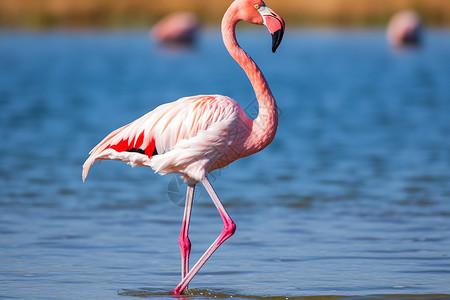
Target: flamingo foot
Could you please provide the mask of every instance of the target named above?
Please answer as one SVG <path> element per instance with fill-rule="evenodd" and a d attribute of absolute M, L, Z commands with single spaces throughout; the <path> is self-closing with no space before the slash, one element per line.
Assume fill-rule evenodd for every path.
<path fill-rule="evenodd" d="M 181 293 L 184 291 L 179 289 L 181 288 L 177 287 L 171 292 L 171 295 L 176 295 L 174 296 L 181 295 Z"/>

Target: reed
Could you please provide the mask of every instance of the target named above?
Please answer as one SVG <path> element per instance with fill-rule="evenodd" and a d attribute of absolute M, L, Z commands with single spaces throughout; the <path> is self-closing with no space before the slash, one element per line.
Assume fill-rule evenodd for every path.
<path fill-rule="evenodd" d="M 197 14 L 204 24 L 218 24 L 230 1 L 208 0 L 94 0 L 0 0 L 0 27 L 28 27 L 37 28 L 60 27 L 147 27 L 163 16 L 171 12 L 180 10 L 191 11 Z M 313 26 L 356 26 L 360 27 L 375 26 L 384 26 L 391 15 L 398 10 L 409 8 L 416 10 L 423 18 L 426 24 L 433 26 L 450 26 L 450 1 L 446 0 L 305 0 L 279 1 L 269 1 L 270 6 L 286 19 L 290 25 Z"/>

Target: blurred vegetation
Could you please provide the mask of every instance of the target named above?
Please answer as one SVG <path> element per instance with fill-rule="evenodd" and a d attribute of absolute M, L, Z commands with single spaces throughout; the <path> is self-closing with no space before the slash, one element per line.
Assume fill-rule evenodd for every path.
<path fill-rule="evenodd" d="M 0 0 L 0 26 L 4 28 L 49 28 L 60 27 L 77 28 L 146 27 L 150 26 L 163 16 L 174 11 L 191 11 L 197 14 L 202 22 L 209 25 L 218 25 L 223 14 L 231 1 L 214 0 L 53 0 Z M 430 26 L 442 27 L 450 25 L 450 0 L 283 0 L 267 0 L 269 6 L 280 14 L 290 25 L 309 26 L 333 26 L 355 27 L 384 26 L 392 14 L 400 10 L 408 8 L 416 10 L 422 17 L 426 24 Z"/>

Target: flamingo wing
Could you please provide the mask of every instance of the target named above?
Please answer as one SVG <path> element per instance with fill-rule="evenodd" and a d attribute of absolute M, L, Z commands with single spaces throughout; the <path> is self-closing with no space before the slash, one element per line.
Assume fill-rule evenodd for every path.
<path fill-rule="evenodd" d="M 112 132 L 90 151 L 90 155 L 83 166 L 83 180 L 87 177 L 90 167 L 95 160 L 109 159 L 114 160 L 121 160 L 133 166 L 149 166 L 162 174 L 173 173 L 181 173 L 200 180 L 203 175 L 211 153 L 227 143 L 227 133 L 229 128 L 234 126 L 237 120 L 243 118 L 247 121 L 242 109 L 237 102 L 227 97 L 218 95 L 201 95 L 192 97 L 186 97 L 173 102 L 162 105 L 138 119 Z"/>

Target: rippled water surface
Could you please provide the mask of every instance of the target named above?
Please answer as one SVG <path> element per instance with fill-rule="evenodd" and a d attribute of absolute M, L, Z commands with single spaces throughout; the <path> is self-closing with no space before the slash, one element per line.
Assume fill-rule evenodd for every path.
<path fill-rule="evenodd" d="M 219 249 L 192 282 L 189 298 L 226 297 L 257 299 L 284 299 L 288 297 L 313 297 L 308 299 L 364 298 L 415 299 L 447 299 L 450 292 L 450 32 L 427 30 L 425 45 L 418 49 L 405 51 L 389 50 L 382 31 L 289 31 L 275 56 L 270 52 L 270 36 L 264 31 L 244 31 L 237 36 L 265 73 L 279 104 L 281 122 L 274 142 L 261 153 L 238 161 L 224 169 L 211 174 L 211 181 L 238 227 L 236 234 Z M 162 177 L 145 168 L 131 168 L 124 163 L 105 161 L 100 167 L 94 165 L 85 183 L 81 183 L 81 167 L 90 149 L 108 133 L 142 115 L 158 105 L 184 96 L 209 93 L 229 95 L 240 102 L 249 116 L 255 116 L 257 105 L 249 82 L 224 49 L 218 31 L 205 31 L 195 49 L 167 50 L 153 44 L 146 32 L 58 32 L 36 33 L 2 31 L 0 40 L 0 298 L 38 299 L 125 299 L 133 296 L 165 298 L 181 277 L 178 241 L 185 185 L 172 175 Z M 221 231 L 220 217 L 200 187 L 196 192 L 191 229 L 193 260 L 197 259 Z"/>

